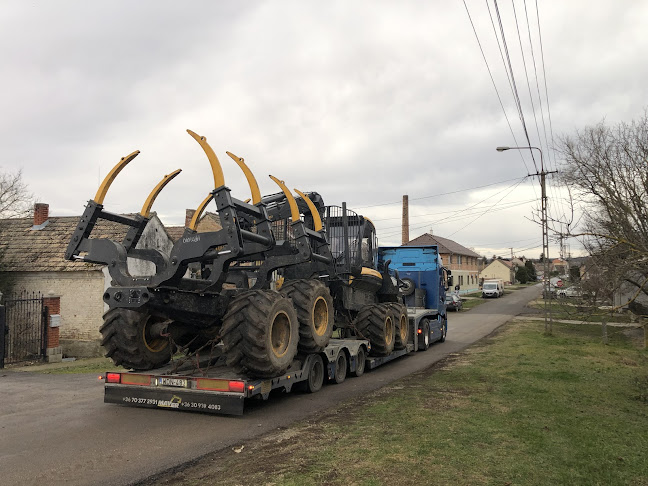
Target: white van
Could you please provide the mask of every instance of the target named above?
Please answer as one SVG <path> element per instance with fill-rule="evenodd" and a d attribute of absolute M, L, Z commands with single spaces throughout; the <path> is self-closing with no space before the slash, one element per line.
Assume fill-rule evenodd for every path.
<path fill-rule="evenodd" d="M 503 282 L 500 278 L 499 280 L 484 280 L 482 288 L 482 297 L 485 298 L 492 297 L 497 298 L 502 296 L 504 292 L 504 287 Z"/>

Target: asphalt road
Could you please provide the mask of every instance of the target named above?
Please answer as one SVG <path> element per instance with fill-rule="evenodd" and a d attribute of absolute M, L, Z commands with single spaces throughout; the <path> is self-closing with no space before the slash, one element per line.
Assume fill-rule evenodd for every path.
<path fill-rule="evenodd" d="M 112 485 L 131 484 L 211 452 L 234 445 L 317 413 L 350 398 L 379 388 L 397 379 L 426 368 L 449 354 L 458 352 L 490 333 L 513 317 L 524 312 L 524 304 L 540 295 L 540 287 L 536 286 L 509 294 L 462 313 L 450 313 L 448 338 L 445 343 L 434 344 L 428 351 L 409 355 L 365 374 L 362 378 L 349 378 L 340 385 L 328 385 L 316 394 L 293 393 L 274 396 L 269 401 L 248 403 L 243 417 L 216 416 L 164 410 L 131 408 L 103 403 L 103 382 L 94 374 L 56 375 L 0 370 L 0 482 L 4 485 L 58 484 L 79 485 L 97 484 Z"/>

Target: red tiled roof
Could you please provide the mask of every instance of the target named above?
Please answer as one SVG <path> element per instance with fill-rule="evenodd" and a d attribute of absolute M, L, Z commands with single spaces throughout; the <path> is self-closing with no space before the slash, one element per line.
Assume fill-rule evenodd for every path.
<path fill-rule="evenodd" d="M 410 241 L 402 246 L 413 246 L 436 245 L 439 247 L 439 253 L 454 254 L 458 254 L 473 257 L 480 257 L 480 255 L 473 251 L 459 244 L 452 240 L 434 235 L 431 235 L 426 233 Z"/>

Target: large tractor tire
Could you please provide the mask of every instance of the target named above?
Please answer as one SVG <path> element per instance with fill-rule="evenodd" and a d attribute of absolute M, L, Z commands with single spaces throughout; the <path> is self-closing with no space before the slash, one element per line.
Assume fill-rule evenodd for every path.
<path fill-rule="evenodd" d="M 312 279 L 302 279 L 286 282 L 281 289 L 281 293 L 292 299 L 297 315 L 299 323 L 299 341 L 298 348 L 301 353 L 314 353 L 321 352 L 328 345 L 333 331 L 334 321 L 333 300 L 328 289 L 322 282 Z"/>
<path fill-rule="evenodd" d="M 371 348 L 370 355 L 380 356 L 384 356 L 389 354 L 393 351 L 395 343 L 395 327 L 392 310 L 390 304 L 375 304 L 364 307 L 358 314 L 355 321 L 355 326 L 371 344 Z"/>
<path fill-rule="evenodd" d="M 115 308 L 109 310 L 104 316 L 104 323 L 100 330 L 103 337 L 102 342 L 107 357 L 111 358 L 116 365 L 135 370 L 148 370 L 162 366 L 170 361 L 172 347 L 169 339 L 162 336 L 155 329 L 156 325 L 163 323 L 164 319 L 147 314 L 121 308 Z"/>
<path fill-rule="evenodd" d="M 409 320 L 406 307 L 401 304 L 391 304 L 392 316 L 395 326 L 395 344 L 394 349 L 400 350 L 406 348 L 410 335 L 409 324 Z"/>
<path fill-rule="evenodd" d="M 284 373 L 291 364 L 296 354 L 299 335 L 299 326 L 296 312 L 290 299 L 273 290 L 256 290 L 244 293 L 232 300 L 224 317 L 221 334 L 227 365 L 232 367 L 238 372 L 254 377 L 272 377 Z"/>

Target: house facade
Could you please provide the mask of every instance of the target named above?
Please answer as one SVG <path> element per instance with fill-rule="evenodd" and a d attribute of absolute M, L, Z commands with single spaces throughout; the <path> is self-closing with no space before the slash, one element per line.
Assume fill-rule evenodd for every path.
<path fill-rule="evenodd" d="M 479 273 L 479 278 L 483 283 L 483 280 L 496 279 L 501 279 L 505 284 L 509 285 L 515 282 L 515 274 L 516 266 L 509 261 L 499 259 L 494 260 Z"/>
<path fill-rule="evenodd" d="M 444 265 L 451 270 L 455 287 L 459 286 L 459 293 L 463 294 L 479 291 L 479 276 L 478 259 L 480 259 L 480 255 L 452 240 L 427 233 L 408 242 L 403 246 L 416 246 L 437 245 Z"/>
<path fill-rule="evenodd" d="M 72 262 L 64 259 L 64 253 L 79 220 L 79 216 L 69 217 L 49 217 L 49 205 L 37 203 L 33 218 L 14 218 L 0 220 L 0 269 L 11 276 L 13 292 L 39 292 L 45 296 L 52 295 L 60 297 L 60 341 L 64 354 L 79 357 L 101 355 L 99 330 L 103 322 L 103 314 L 107 309 L 102 296 L 111 279 L 105 266 L 81 262 Z M 168 254 L 172 246 L 172 242 L 157 215 L 153 213 L 136 248 L 156 248 Z M 126 233 L 126 227 L 101 219 L 94 227 L 92 238 L 107 238 L 121 241 Z M 147 275 L 154 271 L 153 263 L 129 259 L 129 272 L 133 275 Z"/>

